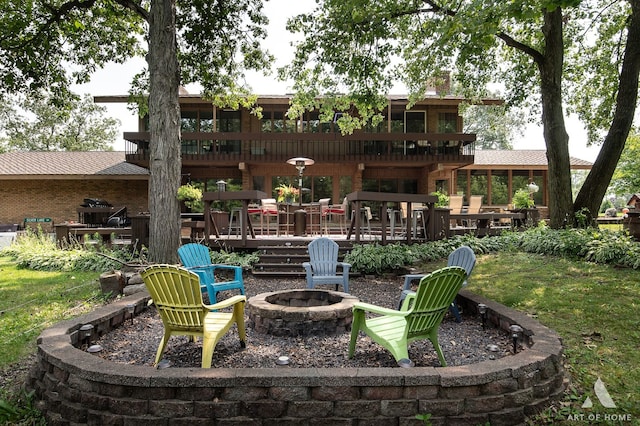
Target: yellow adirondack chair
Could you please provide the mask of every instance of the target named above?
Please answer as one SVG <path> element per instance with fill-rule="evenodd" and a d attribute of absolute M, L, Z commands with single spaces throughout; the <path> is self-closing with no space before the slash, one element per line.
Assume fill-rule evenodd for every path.
<path fill-rule="evenodd" d="M 176 335 L 184 335 L 203 338 L 202 363 L 202 368 L 211 368 L 212 356 L 216 345 L 219 340 L 231 327 L 235 323 L 237 324 L 241 347 L 244 349 L 246 337 L 244 321 L 244 305 L 247 298 L 243 295 L 238 295 L 212 305 L 203 304 L 199 278 L 197 274 L 182 267 L 170 265 L 155 265 L 147 268 L 141 272 L 141 276 L 158 310 L 164 326 L 164 335 L 161 340 L 157 352 L 154 365 L 158 364 L 170 337 Z M 219 310 L 233 306 L 233 312 L 223 312 Z"/>
<path fill-rule="evenodd" d="M 466 270 L 456 266 L 441 268 L 422 278 L 416 292 L 407 296 L 400 311 L 381 307 L 365 303 L 356 303 L 353 308 L 353 319 L 351 337 L 348 354 L 349 358 L 353 357 L 357 338 L 361 330 L 386 349 L 390 351 L 399 365 L 410 365 L 408 353 L 408 344 L 413 341 L 427 338 L 431 341 L 437 353 L 441 365 L 446 367 L 446 362 L 438 341 L 438 329 L 443 318 L 461 287 L 466 277 Z M 366 312 L 378 315 L 371 318 L 366 318 Z"/>

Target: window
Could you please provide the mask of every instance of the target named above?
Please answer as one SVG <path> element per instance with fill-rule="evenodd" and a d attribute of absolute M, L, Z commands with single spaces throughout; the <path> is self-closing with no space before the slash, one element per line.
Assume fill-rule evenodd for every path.
<path fill-rule="evenodd" d="M 405 111 L 405 133 L 425 133 L 426 129 L 426 111 Z"/>
<path fill-rule="evenodd" d="M 181 132 L 198 132 L 198 111 L 186 111 L 182 110 L 181 113 Z"/>
<path fill-rule="evenodd" d="M 241 128 L 241 115 L 240 111 L 228 110 L 221 110 L 218 114 L 218 125 L 217 127 L 219 132 L 240 132 Z M 221 140 L 219 143 L 219 152 L 228 154 L 233 153 L 239 153 L 240 151 L 241 144 L 239 140 Z"/>
<path fill-rule="evenodd" d="M 458 124 L 458 113 L 438 113 L 438 124 L 437 133 L 456 133 L 458 128 L 457 124 Z"/>

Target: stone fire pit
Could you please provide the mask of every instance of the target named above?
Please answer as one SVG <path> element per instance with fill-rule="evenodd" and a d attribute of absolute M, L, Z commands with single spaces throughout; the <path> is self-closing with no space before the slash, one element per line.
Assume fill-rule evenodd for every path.
<path fill-rule="evenodd" d="M 249 299 L 247 305 L 249 324 L 256 332 L 280 336 L 332 335 L 344 333 L 351 330 L 352 316 L 352 307 L 359 299 L 349 294 L 335 291 L 308 289 L 298 289 L 259 294 Z"/>

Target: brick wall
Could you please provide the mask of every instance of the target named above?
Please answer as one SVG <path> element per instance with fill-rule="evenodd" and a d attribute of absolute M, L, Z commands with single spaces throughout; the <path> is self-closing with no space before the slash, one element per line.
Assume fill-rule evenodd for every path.
<path fill-rule="evenodd" d="M 83 202 L 84 198 L 98 198 L 103 199 L 115 206 L 126 206 L 129 215 L 134 215 L 142 211 L 148 211 L 148 180 L 86 179 L 88 180 L 0 180 L 0 223 L 17 223 L 21 225 L 25 218 L 51 218 L 54 224 L 72 220 L 78 221 L 77 209 Z"/>
<path fill-rule="evenodd" d="M 518 425 L 525 424 L 526 417 L 537 413 L 562 396 L 566 385 L 562 360 L 562 345 L 556 333 L 523 314 L 462 290 L 458 301 L 471 313 L 480 302 L 489 307 L 489 323 L 502 328 L 514 323 L 522 325 L 529 340 L 529 346 L 516 355 L 471 365 L 440 368 L 309 368 L 209 369 L 179 368 L 157 369 L 147 366 L 117 365 L 76 348 L 80 325 L 92 323 L 96 334 L 102 335 L 123 322 L 127 303 L 136 303 L 136 313 L 145 308 L 149 296 L 146 292 L 123 298 L 86 315 L 60 323 L 42 333 L 38 340 L 37 362 L 31 372 L 27 387 L 35 392 L 49 425 L 96 424 L 129 425 L 273 425 L 277 424 L 340 425 L 424 425 L 414 415 L 430 413 L 433 425 Z"/>

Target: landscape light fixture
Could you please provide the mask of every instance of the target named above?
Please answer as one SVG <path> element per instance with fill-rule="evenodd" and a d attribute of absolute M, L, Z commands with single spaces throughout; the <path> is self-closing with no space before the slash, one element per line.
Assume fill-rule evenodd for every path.
<path fill-rule="evenodd" d="M 131 321 L 131 324 L 133 324 L 133 321 L 135 310 L 136 305 L 134 304 L 127 304 L 126 306 L 126 310 Z"/>
<path fill-rule="evenodd" d="M 295 157 L 286 161 L 286 163 L 295 166 L 298 171 L 299 183 L 298 187 L 299 191 L 299 203 L 300 209 L 302 206 L 302 195 L 303 187 L 302 185 L 304 169 L 308 166 L 312 165 L 316 162 L 312 159 L 304 157 Z"/>
<path fill-rule="evenodd" d="M 487 313 L 487 305 L 481 303 L 477 305 L 479 314 L 481 315 L 482 327 L 484 329 L 486 329 Z"/>
<path fill-rule="evenodd" d="M 81 343 L 85 344 L 86 341 L 87 348 L 90 345 L 92 333 L 94 326 L 91 324 L 84 324 L 79 328 Z"/>
<path fill-rule="evenodd" d="M 225 192 L 226 190 L 226 185 L 227 185 L 226 181 L 222 180 L 220 180 L 216 182 L 218 192 Z"/>
<path fill-rule="evenodd" d="M 517 352 L 517 342 L 520 335 L 523 331 L 522 327 L 516 324 L 512 324 L 509 328 L 512 334 L 513 344 L 513 351 L 515 355 Z"/>

